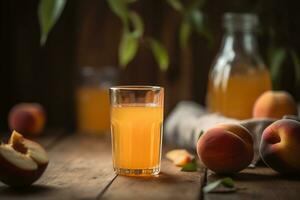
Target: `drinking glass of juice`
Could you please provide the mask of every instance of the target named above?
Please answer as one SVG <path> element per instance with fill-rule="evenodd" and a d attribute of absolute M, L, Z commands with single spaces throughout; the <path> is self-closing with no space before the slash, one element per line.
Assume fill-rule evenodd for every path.
<path fill-rule="evenodd" d="M 163 124 L 164 89 L 162 87 L 154 86 L 119 86 L 110 88 L 111 127 L 113 162 L 114 171 L 118 174 L 132 176 L 151 176 L 156 175 L 160 172 L 161 149 L 162 144 Z"/>
<path fill-rule="evenodd" d="M 78 125 L 78 130 L 83 133 L 91 134 L 96 135 L 100 135 L 104 133 L 108 133 L 110 129 L 110 115 L 109 92 L 109 88 L 117 82 L 118 75 L 115 68 L 109 67 L 98 68 L 88 67 L 83 67 L 80 71 L 81 79 L 80 84 L 77 88 L 76 95 L 77 121 Z"/>

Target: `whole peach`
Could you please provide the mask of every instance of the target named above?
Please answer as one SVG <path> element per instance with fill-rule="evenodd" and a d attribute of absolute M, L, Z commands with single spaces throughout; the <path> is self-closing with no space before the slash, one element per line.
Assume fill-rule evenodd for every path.
<path fill-rule="evenodd" d="M 293 98 L 288 92 L 282 91 L 266 91 L 260 96 L 259 96 L 254 105 L 253 110 L 253 117 L 256 118 L 275 118 L 279 119 L 283 117 L 285 115 L 297 115 L 297 106 Z"/>
<path fill-rule="evenodd" d="M 46 115 L 44 110 L 42 106 L 40 104 L 36 103 L 21 103 L 16 105 L 10 110 L 8 118 L 9 126 L 12 130 L 15 130 L 21 132 L 25 134 L 37 134 L 41 133 L 44 127 L 46 119 Z"/>
<path fill-rule="evenodd" d="M 223 174 L 234 173 L 239 171 L 247 167 L 251 162 L 253 158 L 254 153 L 253 148 L 253 140 L 251 135 L 247 129 L 240 125 L 236 124 L 220 124 L 208 130 L 202 135 L 198 141 L 197 146 L 197 152 L 200 159 L 203 164 L 208 168 L 213 171 L 217 173 Z"/>
<path fill-rule="evenodd" d="M 260 147 L 260 154 L 263 160 L 267 165 L 273 169 L 278 172 L 287 174 L 290 173 L 300 173 L 300 123 L 297 121 L 289 119 L 282 119 L 273 123 L 264 130 L 262 136 Z"/>

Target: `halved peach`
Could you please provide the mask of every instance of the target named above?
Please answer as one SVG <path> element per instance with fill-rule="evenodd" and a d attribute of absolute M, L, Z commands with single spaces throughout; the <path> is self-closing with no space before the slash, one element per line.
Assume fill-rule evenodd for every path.
<path fill-rule="evenodd" d="M 4 183 L 11 186 L 15 187 L 19 187 L 31 185 L 34 182 L 42 175 L 45 170 L 47 166 L 49 161 L 48 156 L 46 152 L 42 146 L 37 143 L 30 140 L 24 138 L 22 135 L 15 131 L 13 131 L 8 144 L 1 143 L 0 148 L 0 180 Z"/>

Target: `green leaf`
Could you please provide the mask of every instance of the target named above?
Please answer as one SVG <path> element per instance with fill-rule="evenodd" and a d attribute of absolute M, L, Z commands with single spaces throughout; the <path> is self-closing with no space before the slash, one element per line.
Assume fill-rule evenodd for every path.
<path fill-rule="evenodd" d="M 139 0 L 126 0 L 127 3 L 134 3 L 138 1 Z"/>
<path fill-rule="evenodd" d="M 201 33 L 202 29 L 203 31 L 204 25 L 204 19 L 203 14 L 200 10 L 196 9 L 193 9 L 189 14 L 189 18 L 191 23 L 195 28 L 198 33 Z"/>
<path fill-rule="evenodd" d="M 129 17 L 129 14 L 127 13 L 129 13 L 127 5 L 128 2 L 127 2 L 123 0 L 107 0 L 109 6 L 112 11 L 122 20 L 124 24 L 128 24 L 127 23 Z"/>
<path fill-rule="evenodd" d="M 234 186 L 234 182 L 232 178 L 228 177 L 227 177 L 223 179 L 222 180 L 222 185 L 229 188 L 233 188 Z"/>
<path fill-rule="evenodd" d="M 298 86 L 299 88 L 300 84 L 300 62 L 299 57 L 298 57 L 296 52 L 293 50 L 291 50 L 291 56 L 293 61 L 295 73 L 296 82 L 296 86 Z"/>
<path fill-rule="evenodd" d="M 201 34 L 205 39 L 206 37 L 206 39 L 208 43 L 208 47 L 211 48 L 212 48 L 214 44 L 214 40 L 213 35 L 211 32 L 211 30 L 209 30 L 205 25 L 201 32 Z"/>
<path fill-rule="evenodd" d="M 279 85 L 279 82 L 281 70 L 282 65 L 286 57 L 286 50 L 283 48 L 270 48 L 269 52 L 269 56 L 270 72 L 273 85 L 274 87 L 275 85 L 275 89 L 278 89 Z"/>
<path fill-rule="evenodd" d="M 188 172 L 193 172 L 197 171 L 198 166 L 196 160 L 194 159 L 193 158 L 192 162 L 190 162 L 186 164 L 182 167 L 181 171 Z"/>
<path fill-rule="evenodd" d="M 123 67 L 127 66 L 127 65 L 135 56 L 137 52 L 138 48 L 138 38 L 134 35 L 132 33 L 124 32 L 123 37 L 122 35 L 121 41 L 119 47 L 119 64 Z"/>
<path fill-rule="evenodd" d="M 201 8 L 205 5 L 206 1 L 204 0 L 195 0 L 191 1 L 191 2 L 188 7 L 188 9 L 197 9 Z"/>
<path fill-rule="evenodd" d="M 180 12 L 183 11 L 183 6 L 181 2 L 179 1 L 181 0 L 167 0 L 167 3 L 175 10 Z"/>
<path fill-rule="evenodd" d="M 206 22 L 205 19 L 206 19 L 204 15 L 200 10 L 196 9 L 190 11 L 189 16 L 190 24 L 191 22 L 192 26 L 200 36 L 202 36 L 207 40 L 209 47 L 212 47 L 213 45 L 214 39 L 213 41 L 213 36 L 211 32 L 205 22 Z"/>
<path fill-rule="evenodd" d="M 215 189 L 221 185 L 227 188 L 234 188 L 234 181 L 229 177 L 225 177 L 227 178 L 220 179 L 210 183 L 203 188 L 203 192 L 205 193 L 214 192 Z"/>
<path fill-rule="evenodd" d="M 150 47 L 154 56 L 155 59 L 159 66 L 162 71 L 166 71 L 168 69 L 169 63 L 169 58 L 168 53 L 165 47 L 158 41 L 152 38 L 151 38 L 147 41 L 149 41 Z"/>
<path fill-rule="evenodd" d="M 134 28 L 134 30 L 132 34 L 133 34 L 137 37 L 141 37 L 143 35 L 144 31 L 144 26 L 143 22 L 141 18 L 136 12 L 132 11 L 129 14 L 130 20 Z"/>
<path fill-rule="evenodd" d="M 198 141 L 203 134 L 204 134 L 204 130 L 201 130 L 199 134 L 198 139 Z"/>
<path fill-rule="evenodd" d="M 180 27 L 179 33 L 180 45 L 182 48 L 186 47 L 191 34 L 191 29 L 192 31 L 190 23 L 189 24 L 188 20 L 183 20 Z"/>
<path fill-rule="evenodd" d="M 51 30 L 61 15 L 66 3 L 66 0 L 40 0 L 38 8 L 38 15 L 41 33 L 40 44 L 43 45 L 44 45 L 48 37 L 48 35 Z"/>
<path fill-rule="evenodd" d="M 201 8 L 199 9 L 203 8 L 204 4 L 205 6 L 206 0 L 196 0 L 200 3 L 198 3 L 198 8 Z"/>

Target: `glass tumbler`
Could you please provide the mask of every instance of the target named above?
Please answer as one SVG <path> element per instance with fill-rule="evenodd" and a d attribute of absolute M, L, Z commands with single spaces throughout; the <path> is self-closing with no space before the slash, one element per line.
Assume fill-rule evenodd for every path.
<path fill-rule="evenodd" d="M 150 176 L 157 175 L 160 170 L 161 151 L 163 130 L 163 118 L 164 96 L 164 90 L 162 87 L 154 86 L 119 86 L 119 87 L 110 87 L 111 130 L 112 142 L 113 163 L 114 171 L 118 174 L 132 176 Z"/>

